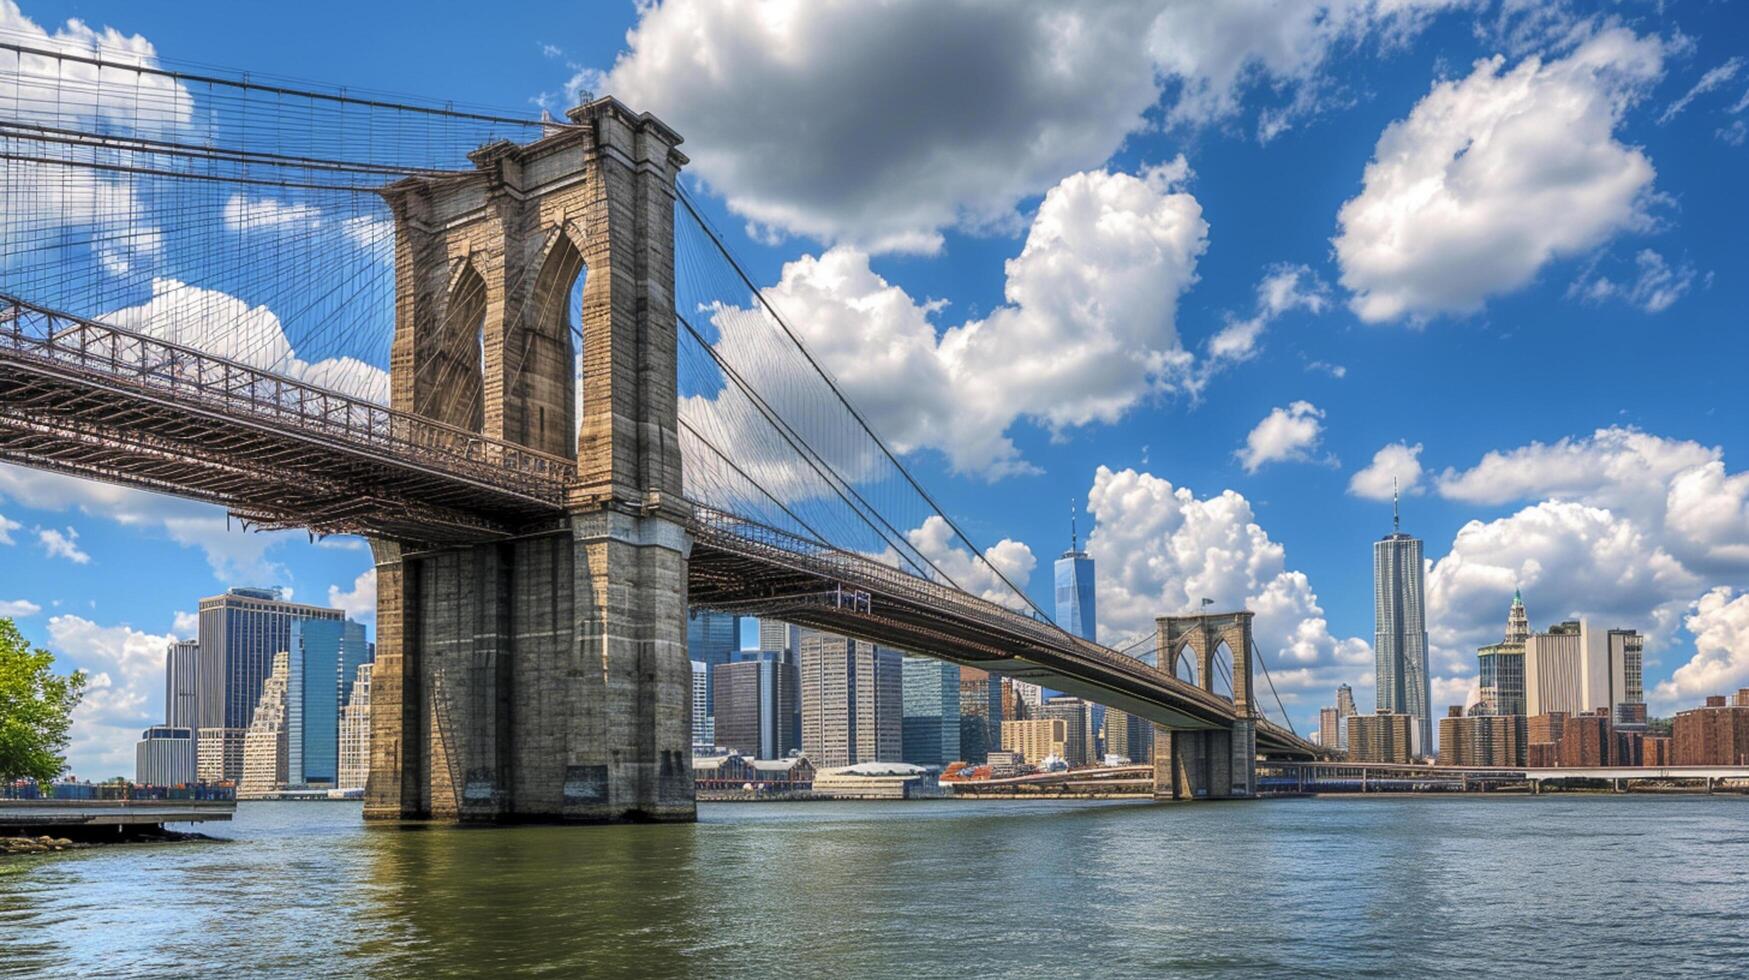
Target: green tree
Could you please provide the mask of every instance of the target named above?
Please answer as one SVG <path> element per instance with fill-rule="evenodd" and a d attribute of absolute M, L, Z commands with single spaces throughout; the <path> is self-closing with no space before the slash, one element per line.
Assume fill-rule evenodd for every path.
<path fill-rule="evenodd" d="M 62 677 L 53 673 L 53 656 L 46 650 L 31 648 L 10 619 L 0 618 L 0 781 L 28 777 L 47 784 L 67 768 L 63 752 L 68 743 L 72 711 L 81 700 L 87 677 L 81 670 Z"/>

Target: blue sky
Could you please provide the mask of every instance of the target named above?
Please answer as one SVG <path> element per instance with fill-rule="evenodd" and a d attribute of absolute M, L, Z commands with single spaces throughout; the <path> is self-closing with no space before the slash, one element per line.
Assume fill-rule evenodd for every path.
<path fill-rule="evenodd" d="M 1371 541 L 1389 530 L 1391 474 L 1404 484 L 1403 527 L 1426 540 L 1435 704 L 1461 702 L 1474 678 L 1474 647 L 1498 639 L 1514 586 L 1522 586 L 1534 626 L 1582 614 L 1649 634 L 1648 696 L 1660 714 L 1749 682 L 1749 498 L 1743 280 L 1749 72 L 1742 7 L 1733 4 L 1293 3 L 1074 5 L 1018 13 L 984 4 L 509 6 L 482 22 L 475 4 L 304 6 L 296 12 L 231 4 L 0 3 L 5 29 L 69 38 L 68 18 L 144 38 L 162 59 L 535 112 L 593 89 L 659 114 L 684 134 L 698 198 L 801 329 L 849 309 L 867 313 L 857 331 L 812 337 L 851 393 L 904 404 L 874 421 L 980 546 L 997 545 L 1043 603 L 1074 500 L 1099 567 L 1103 635 L 1114 642 L 1203 596 L 1259 609 L 1259 640 L 1296 723 L 1307 729 L 1344 680 L 1371 704 Z M 72 758 L 82 776 L 128 771 L 135 732 L 160 717 L 162 637 L 185 632 L 197 598 L 234 584 L 285 584 L 298 599 L 370 605 L 369 556 L 354 542 L 230 531 L 214 509 L 0 468 L 0 601 L 65 662 L 100 674 Z M 901 351 L 897 370 L 870 369 L 869 353 Z"/>

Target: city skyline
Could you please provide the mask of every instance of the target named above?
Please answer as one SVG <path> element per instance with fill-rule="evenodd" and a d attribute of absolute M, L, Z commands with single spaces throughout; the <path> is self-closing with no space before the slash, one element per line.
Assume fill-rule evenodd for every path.
<path fill-rule="evenodd" d="M 1695 89 L 1735 54 L 1727 11 L 1570 17 L 1528 37 L 1453 10 L 1419 20 L 1384 47 L 1385 23 L 1355 25 L 1357 47 L 1318 45 L 1319 57 L 1283 73 L 1250 60 L 1272 82 L 1320 93 L 1315 82 L 1354 82 L 1366 96 L 1315 112 L 1270 101 L 1278 88 L 1139 55 L 1132 115 L 1109 118 L 1074 158 L 1030 159 L 1013 182 L 912 180 L 885 192 L 844 167 L 832 194 L 800 196 L 792 209 L 741 186 L 698 196 L 752 268 L 788 304 L 885 298 L 903 315 L 880 328 L 917 341 L 930 360 L 895 381 L 856 372 L 858 348 L 828 365 L 856 391 L 915 390 L 909 414 L 882 402 L 873 420 L 1038 603 L 1048 607 L 1061 500 L 1085 503 L 1088 551 L 1109 572 L 1097 595 L 1111 643 L 1206 596 L 1232 607 L 1268 600 L 1275 615 L 1257 633 L 1298 724 L 1312 728 L 1334 682 L 1372 699 L 1367 570 L 1354 545 L 1375 535 L 1391 476 L 1401 480 L 1427 559 L 1430 714 L 1478 682 L 1475 648 L 1498 635 L 1498 611 L 1516 584 L 1536 589 L 1547 620 L 1583 617 L 1644 631 L 1647 702 L 1666 714 L 1749 677 L 1736 625 L 1749 572 L 1741 559 L 1744 413 L 1727 377 L 1696 371 L 1678 349 L 1704 341 L 1718 348 L 1708 365 L 1740 362 L 1746 340 L 1711 328 L 1742 304 L 1732 268 L 1743 248 L 1717 206 L 1743 154 L 1728 86 Z M 188 638 L 186 596 L 234 585 L 290 586 L 364 618 L 375 612 L 372 564 L 359 539 L 245 534 L 219 510 L 10 468 L 0 469 L 0 600 L 28 635 L 96 679 L 72 754 L 81 773 L 126 772 L 139 731 L 166 716 L 156 670 L 145 661 L 168 637 Z M 1454 242 L 1497 254 L 1456 295 L 1430 293 L 1424 274 L 1437 263 L 1441 242 L 1422 241 L 1395 278 L 1363 249 L 1399 185 L 1377 160 L 1387 134 L 1437 176 L 1469 157 L 1420 139 L 1456 102 L 1498 119 L 1506 77 L 1537 105 L 1589 107 L 1548 123 L 1618 167 L 1635 195 L 1610 198 L 1581 241 L 1550 242 L 1502 220 L 1521 187 Z M 586 26 L 576 14 L 482 25 L 470 39 L 506 70 L 490 77 L 455 77 L 363 39 L 301 35 L 293 23 L 277 51 L 251 52 L 262 71 L 513 106 L 543 97 L 556 111 L 575 93 L 568 61 L 610 73 L 602 82 L 643 80 L 640 103 L 682 129 L 688 145 L 733 154 L 713 120 L 664 104 L 659 74 L 638 74 L 664 35 L 661 16 L 624 8 Z M 970 432 L 939 423 L 954 416 L 978 377 L 937 369 L 954 366 L 933 340 L 986 322 L 1033 324 L 1063 351 L 1067 336 L 1109 340 L 1108 321 L 1075 320 L 1020 256 L 1051 258 L 1078 218 L 1100 210 L 1160 222 L 1151 293 L 1113 292 L 1115 317 L 1148 330 L 1119 338 L 1163 354 L 1139 377 L 1069 372 L 1005 376 Z M 1577 377 L 1612 368 L 1611 353 L 1651 330 L 1676 331 L 1680 343 L 1650 345 L 1638 367 L 1691 379 L 1675 398 L 1577 386 L 1568 398 L 1526 413 L 1520 374 L 1501 365 L 1559 364 Z M 125 5 L 86 4 L 82 18 L 153 46 L 154 58 L 226 64 L 233 46 L 214 18 L 171 19 Z M 9 27 L 58 41 L 71 6 L 26 3 Z M 1250 176 L 1289 171 L 1301 175 L 1290 196 L 1253 195 Z M 701 153 L 699 179 L 729 181 L 741 172 Z M 876 193 L 918 194 L 923 210 L 868 205 Z M 722 82 L 787 92 L 774 79 L 730 76 Z M 1187 99 L 1177 86 L 1221 94 L 1211 104 Z M 930 147 L 966 123 L 916 135 Z M 624 40 L 625 27 L 649 26 L 640 47 Z M 1572 196 L 1589 186 L 1582 173 L 1557 189 Z M 843 28 L 808 16 L 784 27 Z"/>

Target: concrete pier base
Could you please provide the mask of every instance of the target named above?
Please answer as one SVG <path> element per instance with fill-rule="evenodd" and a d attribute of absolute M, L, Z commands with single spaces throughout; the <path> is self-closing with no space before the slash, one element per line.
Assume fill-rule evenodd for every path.
<path fill-rule="evenodd" d="M 1255 796 L 1255 735 L 1253 722 L 1241 722 L 1233 730 L 1175 731 L 1155 726 L 1154 748 L 1155 800 L 1197 800 L 1249 798 Z"/>

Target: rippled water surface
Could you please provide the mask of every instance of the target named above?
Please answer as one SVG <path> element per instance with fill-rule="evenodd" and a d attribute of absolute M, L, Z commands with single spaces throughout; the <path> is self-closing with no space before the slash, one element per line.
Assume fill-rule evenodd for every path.
<path fill-rule="evenodd" d="M 357 803 L 243 803 L 235 823 L 205 825 L 224 842 L 114 848 L 0 861 L 0 974 L 58 976 L 318 975 L 759 976 L 1156 976 L 1190 974 L 1398 975 L 1479 971 L 1509 975 L 1742 974 L 1749 970 L 1749 799 L 1601 795 L 1558 798 L 1338 798 L 1207 804 L 955 802 L 707 804 L 696 826 L 400 830 L 362 824 Z"/>

